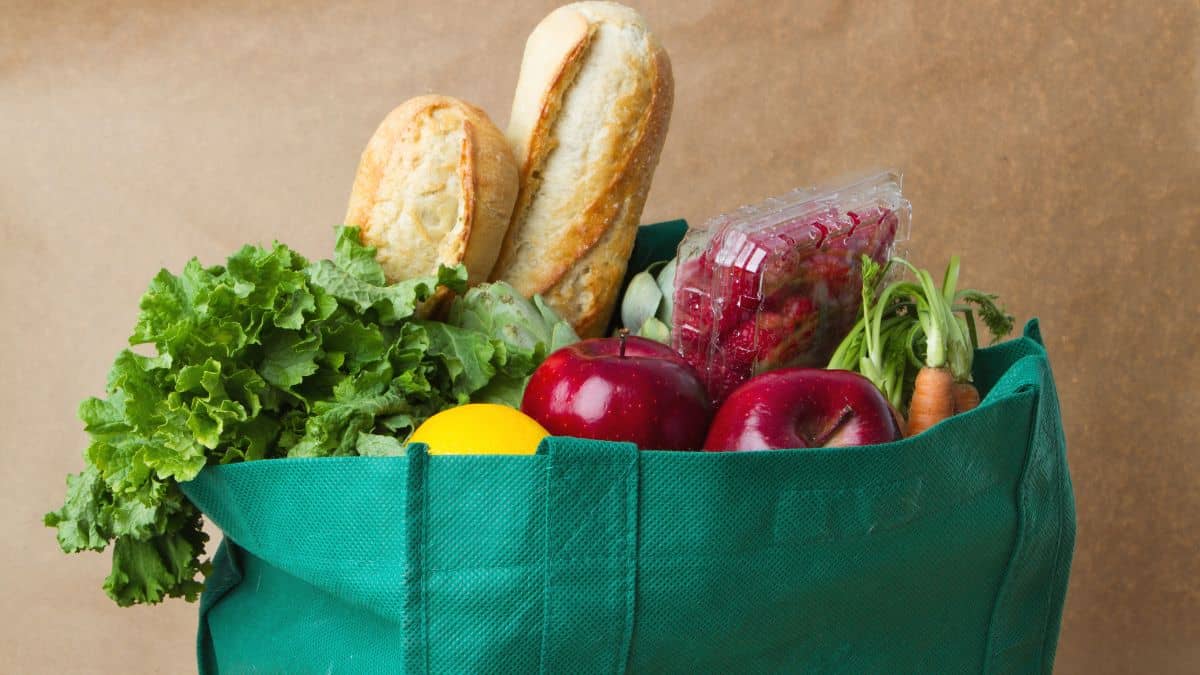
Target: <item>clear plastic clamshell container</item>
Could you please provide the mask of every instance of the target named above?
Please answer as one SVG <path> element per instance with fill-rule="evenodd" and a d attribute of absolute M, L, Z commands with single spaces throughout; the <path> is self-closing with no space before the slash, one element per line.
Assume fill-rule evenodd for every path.
<path fill-rule="evenodd" d="M 900 172 L 886 171 L 827 186 L 804 188 L 713 218 L 701 226 L 690 228 L 679 246 L 672 326 L 672 345 L 702 373 L 714 402 L 719 403 L 735 388 L 756 373 L 787 366 L 823 366 L 857 319 L 861 303 L 861 256 L 865 254 L 882 264 L 892 253 L 895 242 L 907 239 L 912 207 L 902 196 Z"/>

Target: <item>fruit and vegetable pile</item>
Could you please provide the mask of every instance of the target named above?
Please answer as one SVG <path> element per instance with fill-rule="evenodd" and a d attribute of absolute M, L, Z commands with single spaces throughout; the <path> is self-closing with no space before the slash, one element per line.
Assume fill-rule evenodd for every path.
<path fill-rule="evenodd" d="M 129 342 L 154 347 L 152 356 L 126 348 L 113 363 L 104 398 L 88 398 L 78 409 L 90 438 L 84 471 L 69 477 L 66 505 L 45 517 L 66 552 L 112 548 L 113 568 L 103 587 L 118 604 L 156 603 L 169 595 L 194 599 L 201 590 L 205 539 L 201 515 L 178 488 L 208 465 L 302 457 L 403 455 L 408 442 L 426 443 L 430 453 L 533 453 L 546 434 L 630 442 L 645 450 L 725 452 L 861 445 L 893 441 L 979 403 L 970 379 L 979 316 L 993 340 L 1011 331 L 1012 320 L 988 293 L 958 289 L 959 261 L 952 259 L 939 286 L 929 272 L 892 255 L 897 234 L 906 231 L 908 208 L 891 173 L 873 183 L 791 194 L 789 206 L 746 210 L 690 230 L 679 247 L 680 257 L 654 265 L 629 282 L 613 336 L 583 340 L 539 297 L 526 298 L 501 281 L 467 287 L 464 267 L 441 267 L 437 275 L 388 284 L 375 254 L 351 227 L 339 228 L 331 260 L 309 261 L 284 245 L 242 247 L 221 266 L 204 266 L 193 258 L 178 275 L 163 270 L 150 283 Z M 427 302 L 441 287 L 454 295 L 433 317 Z"/>

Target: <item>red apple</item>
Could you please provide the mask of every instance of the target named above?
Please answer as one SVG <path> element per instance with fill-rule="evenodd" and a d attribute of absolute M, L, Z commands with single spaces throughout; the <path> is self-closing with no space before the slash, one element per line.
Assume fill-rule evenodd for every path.
<path fill-rule="evenodd" d="M 618 338 L 598 338 L 585 340 L 555 351 L 535 370 L 525 390 L 521 409 L 545 427 L 551 434 L 635 443 L 640 449 L 693 450 L 701 448 L 712 412 L 707 393 L 696 370 L 670 347 L 644 338 L 629 336 Z"/>
<path fill-rule="evenodd" d="M 806 368 L 785 368 L 758 375 L 734 390 L 719 409 L 710 428 L 704 447 L 707 451 L 729 451 L 866 445 L 894 441 L 902 436 L 889 402 L 867 378 L 849 371 Z"/>

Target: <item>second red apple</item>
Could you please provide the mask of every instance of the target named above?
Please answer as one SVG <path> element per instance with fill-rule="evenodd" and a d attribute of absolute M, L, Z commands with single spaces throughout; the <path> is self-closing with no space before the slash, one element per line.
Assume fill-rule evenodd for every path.
<path fill-rule="evenodd" d="M 711 451 L 734 451 L 821 447 L 841 447 L 884 443 L 900 439 L 901 435 L 894 413 L 886 399 L 868 379 L 851 371 L 802 368 L 785 368 L 758 375 L 736 389 L 721 406 L 714 419 L 705 443 L 705 449 Z"/>

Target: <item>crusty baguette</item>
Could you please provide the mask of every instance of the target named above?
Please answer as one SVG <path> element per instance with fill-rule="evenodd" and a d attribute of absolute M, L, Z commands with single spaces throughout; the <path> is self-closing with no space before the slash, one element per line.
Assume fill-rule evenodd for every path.
<path fill-rule="evenodd" d="M 465 264 L 471 284 L 486 281 L 493 268 L 518 191 L 517 167 L 507 140 L 481 109 L 447 96 L 427 95 L 408 100 L 386 116 L 363 152 L 351 194 L 345 223 L 359 227 L 363 243 L 377 247 L 377 256 L 390 282 L 436 273 L 439 265 Z"/>
<path fill-rule="evenodd" d="M 520 168 L 520 193 L 492 278 L 507 281 L 526 296 L 539 293 L 583 336 L 595 336 L 605 330 L 617 298 L 653 174 L 667 131 L 673 99 L 673 80 L 668 56 L 636 11 L 613 2 L 580 2 L 556 9 L 537 26 L 527 41 L 507 133 Z"/>

